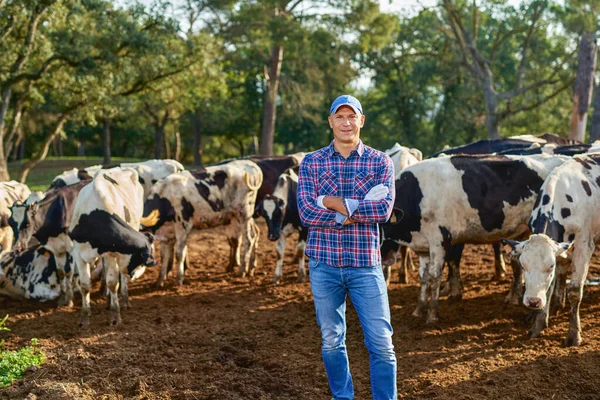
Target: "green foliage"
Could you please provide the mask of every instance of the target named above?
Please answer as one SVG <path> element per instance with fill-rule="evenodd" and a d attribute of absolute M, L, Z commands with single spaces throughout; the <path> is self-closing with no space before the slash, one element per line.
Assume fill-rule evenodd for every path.
<path fill-rule="evenodd" d="M 44 352 L 39 347 L 39 341 L 34 337 L 31 341 L 31 346 L 26 346 L 14 351 L 4 351 L 0 348 L 0 387 L 6 387 L 16 380 L 21 378 L 26 370 L 32 366 L 38 366 L 44 363 L 46 357 Z M 10 331 L 10 329 L 4 326 L 8 316 L 7 314 L 0 322 L 0 331 Z M 0 347 L 4 343 L 2 340 Z"/>

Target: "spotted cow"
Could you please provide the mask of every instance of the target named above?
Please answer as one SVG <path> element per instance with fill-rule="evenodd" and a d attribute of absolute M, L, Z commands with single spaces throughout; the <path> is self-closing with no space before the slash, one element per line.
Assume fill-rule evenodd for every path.
<path fill-rule="evenodd" d="M 12 230 L 9 224 L 10 212 L 10 207 L 17 203 L 23 203 L 30 196 L 31 192 L 26 185 L 15 181 L 11 181 L 7 182 L 0 182 L 0 245 L 2 249 L 1 252 L 9 251 L 12 247 L 14 239 Z"/>
<path fill-rule="evenodd" d="M 399 278 L 400 283 L 409 283 L 408 278 L 408 269 L 413 270 L 415 269 L 412 261 L 411 250 L 405 246 L 399 245 L 385 260 L 383 267 L 386 284 L 389 286 L 391 279 L 393 265 L 399 262 Z M 402 170 L 423 160 L 422 152 L 415 148 L 410 148 L 403 146 L 397 143 L 392 147 L 384 152 L 393 160 L 395 172 L 395 179 L 398 179 Z M 383 232 L 380 232 L 380 239 L 381 239 Z"/>
<path fill-rule="evenodd" d="M 6 296 L 17 299 L 28 299 L 40 301 L 46 301 L 53 300 L 59 297 L 60 293 L 60 286 L 55 259 L 52 253 L 40 246 L 35 246 L 23 251 L 16 250 L 3 253 L 0 257 L 0 295 Z"/>
<path fill-rule="evenodd" d="M 73 271 L 71 259 L 72 242 L 68 234 L 75 203 L 81 190 L 92 181 L 86 180 L 71 185 L 65 186 L 49 191 L 43 200 L 32 204 L 16 204 L 11 207 L 11 215 L 9 219 L 9 223 L 13 230 L 16 249 L 24 249 L 35 244 L 40 245 L 44 249 L 49 251 L 54 255 L 61 285 L 61 295 L 57 304 L 71 306 L 73 297 L 72 284 Z"/>
<path fill-rule="evenodd" d="M 147 266 L 156 265 L 152 249 L 152 235 L 138 232 L 143 206 L 143 188 L 139 181 L 138 173 L 132 169 L 118 167 L 98 172 L 90 184 L 82 188 L 75 202 L 73 214 L 68 232 L 73 244 L 72 256 L 79 273 L 79 281 L 82 297 L 82 304 L 80 326 L 88 326 L 91 313 L 90 305 L 91 273 L 90 268 L 99 258 L 106 268 L 106 283 L 109 294 L 109 306 L 111 311 L 110 324 L 117 324 L 121 322 L 120 308 L 117 290 L 119 284 L 126 285 L 126 275 L 134 279 L 141 275 Z M 122 300 L 126 307 L 129 303 L 127 293 L 120 291 L 125 296 Z"/>
<path fill-rule="evenodd" d="M 305 282 L 306 276 L 304 254 L 308 233 L 308 229 L 301 224 L 296 197 L 298 182 L 298 171 L 299 167 L 295 166 L 286 170 L 279 178 L 276 187 L 271 195 L 267 195 L 257 207 L 259 215 L 263 216 L 267 223 L 269 240 L 278 242 L 276 246 L 279 257 L 276 266 L 273 281 L 275 283 L 279 283 L 282 277 L 283 271 L 283 264 L 286 242 L 286 238 L 294 232 L 299 232 L 299 240 L 296 249 L 296 257 L 299 261 L 298 276 L 298 282 Z"/>
<path fill-rule="evenodd" d="M 579 310 L 590 261 L 600 234 L 600 217 L 597 212 L 600 207 L 600 154 L 576 156 L 553 171 L 544 182 L 529 221 L 529 225 L 533 234 L 528 240 L 520 242 L 509 240 L 503 241 L 512 248 L 511 256 L 517 257 L 523 269 L 525 280 L 525 291 L 522 301 L 529 308 L 537 311 L 535 320 L 529 335 L 533 337 L 538 336 L 547 325 L 551 302 L 557 302 L 557 308 L 562 305 L 564 290 L 563 286 L 567 271 L 561 266 L 571 261 L 571 279 L 566 290 L 571 309 L 569 329 L 565 342 L 567 346 L 576 346 L 582 344 Z"/>
<path fill-rule="evenodd" d="M 409 247 L 419 255 L 421 288 L 418 305 L 413 315 L 421 316 L 429 304 L 427 322 L 438 321 L 438 300 L 444 262 L 453 245 L 468 243 L 494 243 L 505 237 L 514 238 L 529 234 L 527 222 L 538 192 L 547 175 L 556 167 L 566 161 L 567 157 L 542 155 L 525 157 L 515 156 L 465 156 L 461 155 L 425 160 L 404 170 L 396 183 L 396 198 L 394 206 L 394 214 L 399 223 L 388 223 L 383 225 L 386 240 L 391 240 Z M 508 298 L 512 302 L 521 285 L 515 281 Z M 461 287 L 460 280 L 452 286 Z"/>
<path fill-rule="evenodd" d="M 183 284 L 184 274 L 184 262 L 187 251 L 187 241 L 192 229 L 205 229 L 229 224 L 227 237 L 242 236 L 245 243 L 245 252 L 243 265 L 236 260 L 240 268 L 237 274 L 244 275 L 254 273 L 255 249 L 258 238 L 258 230 L 252 218 L 255 208 L 256 197 L 263 180 L 263 173 L 256 163 L 248 160 L 237 160 L 220 165 L 208 167 L 204 170 L 191 172 L 187 171 L 171 175 L 154 185 L 144 205 L 144 217 L 141 223 L 156 233 L 158 237 L 171 235 L 175 236 L 175 256 L 177 267 L 177 285 Z M 171 258 L 163 253 L 163 266 L 159 277 L 158 286 L 164 285 L 169 265 L 165 261 Z M 168 250 L 171 246 L 162 246 L 163 252 Z M 167 230 L 169 234 L 164 234 L 158 230 Z"/>
<path fill-rule="evenodd" d="M 70 185 L 85 180 L 90 180 L 101 170 L 113 168 L 119 166 L 125 168 L 135 169 L 138 173 L 139 178 L 144 190 L 144 195 L 148 194 L 153 184 L 172 173 L 182 172 L 184 169 L 183 165 L 176 160 L 166 159 L 160 160 L 155 159 L 137 163 L 122 163 L 117 165 L 106 167 L 99 165 L 91 166 L 81 170 L 76 168 L 66 171 L 54 178 L 49 189 L 54 189 Z"/>

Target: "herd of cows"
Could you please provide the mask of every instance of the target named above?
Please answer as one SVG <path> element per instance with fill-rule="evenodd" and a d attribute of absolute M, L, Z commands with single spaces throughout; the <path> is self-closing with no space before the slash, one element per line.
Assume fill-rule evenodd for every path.
<path fill-rule="evenodd" d="M 0 294 L 43 301 L 56 299 L 60 305 L 73 305 L 73 291 L 79 291 L 82 298 L 80 326 L 89 325 L 91 280 L 99 277 L 108 297 L 112 325 L 121 322 L 120 306 L 128 304 L 127 283 L 157 263 L 154 254 L 160 249 L 162 264 L 157 284 L 162 287 L 174 263 L 177 284 L 183 285 L 189 235 L 194 230 L 225 226 L 230 251 L 227 271 L 250 277 L 255 271 L 259 231 L 255 219 L 262 216 L 267 222 L 269 240 L 275 241 L 279 256 L 272 281 L 282 281 L 286 237 L 298 231 L 298 281 L 307 279 L 303 254 L 309 230 L 302 226 L 296 203 L 298 168 L 304 153 L 290 155 L 227 160 L 196 171 L 188 171 L 176 160 L 152 160 L 106 168 L 99 166 L 67 171 L 56 177 L 46 192 L 30 192 L 27 186 L 13 181 L 0 183 Z M 537 337 L 548 324 L 548 316 L 565 306 L 567 297 L 572 311 L 566 345 L 581 344 L 579 308 L 590 261 L 600 229 L 600 219 L 594 211 L 600 208 L 600 149 L 549 134 L 482 141 L 443 150 L 424 160 L 420 151 L 397 145 L 386 151 L 396 167 L 396 198 L 391 220 L 380 225 L 382 262 L 388 283 L 392 266 L 399 260 L 401 281 L 406 282 L 406 271 L 412 264 L 410 250 L 419 256 L 420 291 L 414 316 L 426 315 L 426 322 L 437 322 L 440 295 L 461 298 L 460 259 L 465 244 L 492 244 L 495 250 L 496 278 L 506 274 L 500 243 L 509 254 L 514 279 L 505 301 L 515 304 L 522 302 L 535 313 L 530 335 Z M 448 265 L 448 281 L 442 286 L 443 266 Z"/>

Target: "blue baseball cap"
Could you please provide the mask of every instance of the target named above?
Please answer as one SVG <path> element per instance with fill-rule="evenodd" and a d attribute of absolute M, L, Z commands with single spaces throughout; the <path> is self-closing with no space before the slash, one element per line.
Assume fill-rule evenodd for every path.
<path fill-rule="evenodd" d="M 330 110 L 330 114 L 336 113 L 338 109 L 342 106 L 349 106 L 358 114 L 363 114 L 361 102 L 356 98 L 350 95 L 342 95 L 335 99 L 331 106 Z"/>

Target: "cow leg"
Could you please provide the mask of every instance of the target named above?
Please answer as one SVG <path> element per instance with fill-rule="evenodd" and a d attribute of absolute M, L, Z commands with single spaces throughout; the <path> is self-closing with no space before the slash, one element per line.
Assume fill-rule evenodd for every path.
<path fill-rule="evenodd" d="M 109 325 L 116 325 L 121 323 L 120 307 L 118 298 L 119 280 L 119 269 L 117 263 L 116 257 L 107 255 L 103 256 L 106 267 L 106 284 L 107 284 L 110 313 Z"/>
<path fill-rule="evenodd" d="M 506 274 L 506 270 L 505 261 L 502 252 L 500 248 L 500 243 L 498 242 L 493 244 L 494 253 L 495 269 L 495 274 L 493 280 L 501 280 L 505 278 Z"/>
<path fill-rule="evenodd" d="M 230 251 L 229 262 L 227 267 L 226 272 L 230 273 L 235 271 L 241 264 L 240 259 L 240 250 L 241 234 L 238 228 L 237 223 L 233 222 L 227 227 L 227 234 L 228 240 L 230 247 Z"/>
<path fill-rule="evenodd" d="M 450 247 L 446 256 L 446 260 L 448 267 L 448 275 L 447 280 L 440 292 L 440 296 L 448 296 L 450 301 L 460 301 L 462 298 L 462 289 L 463 287 L 460 275 L 460 264 L 462 257 L 462 253 L 464 249 L 464 244 L 457 244 Z"/>
<path fill-rule="evenodd" d="M 571 309 L 571 315 L 569 325 L 569 330 L 565 342 L 566 346 L 577 346 L 582 343 L 580 317 L 579 313 L 581 298 L 582 300 L 584 284 L 587 277 L 589 267 L 589 263 L 595 247 L 594 242 L 590 239 L 586 240 L 579 244 L 576 239 L 572 255 L 572 269 L 571 280 L 568 286 L 567 293 L 568 298 Z"/>
<path fill-rule="evenodd" d="M 425 309 L 426 309 L 429 295 L 428 294 L 427 277 L 430 260 L 430 256 L 420 256 L 419 261 L 420 292 L 419 294 L 418 303 L 416 308 L 412 315 L 416 317 L 422 317 Z"/>
<path fill-rule="evenodd" d="M 566 281 L 570 264 L 570 260 L 566 260 L 558 257 L 556 265 L 556 270 L 555 285 L 554 289 L 552 293 L 552 304 L 550 310 L 550 315 L 557 315 L 559 311 L 565 307 L 566 303 Z"/>
<path fill-rule="evenodd" d="M 273 279 L 273 284 L 277 284 L 281 281 L 282 277 L 282 273 L 284 256 L 286 243 L 286 234 L 281 233 L 276 243 L 276 249 L 279 257 L 277 261 Z"/>
<path fill-rule="evenodd" d="M 156 283 L 157 287 L 161 288 L 164 286 L 168 272 L 172 267 L 174 254 L 174 244 L 165 242 L 160 242 L 161 262 L 161 268 L 158 279 Z"/>
<path fill-rule="evenodd" d="M 125 308 L 131 308 L 131 304 L 129 299 L 128 288 L 128 280 L 127 275 L 123 273 L 119 273 L 119 279 L 120 283 L 119 288 L 120 302 L 122 307 Z"/>
<path fill-rule="evenodd" d="M 177 244 L 176 243 L 175 255 L 177 266 L 177 279 L 176 283 L 179 287 L 183 285 L 185 269 L 185 260 L 187 256 L 187 240 L 180 242 L 179 244 L 179 240 Z"/>
<path fill-rule="evenodd" d="M 549 313 L 551 306 L 552 295 L 555 288 L 556 280 L 554 280 L 546 294 L 546 305 L 544 309 L 540 310 L 533 310 L 533 324 L 531 328 L 528 333 L 531 338 L 537 338 L 545 328 L 548 327 L 548 319 Z"/>
<path fill-rule="evenodd" d="M 56 263 L 57 271 L 63 272 L 58 274 L 60 279 L 61 292 L 58 301 L 58 306 L 64 306 L 73 307 L 73 290 L 72 283 L 73 273 L 71 267 L 67 265 L 67 253 L 62 254 L 54 254 Z"/>
<path fill-rule="evenodd" d="M 255 223 L 254 219 L 250 218 L 250 224 L 252 236 L 251 235 L 249 263 L 250 268 L 249 272 L 249 276 L 253 276 L 257 265 L 257 251 L 259 242 L 260 234 L 260 229 L 256 223 Z"/>
<path fill-rule="evenodd" d="M 512 305 L 519 305 L 520 302 L 523 296 L 523 272 L 520 264 L 517 257 L 511 257 L 511 267 L 513 271 L 513 278 L 511 286 L 509 292 L 505 298 L 505 303 Z"/>
<path fill-rule="evenodd" d="M 438 309 L 440 288 L 442 280 L 442 274 L 445 257 L 445 252 L 443 247 L 430 249 L 430 261 L 428 270 L 427 285 L 429 286 L 431 293 L 431 299 L 429 303 L 429 307 L 426 322 L 427 324 L 436 323 L 439 319 L 439 313 Z"/>
<path fill-rule="evenodd" d="M 306 241 L 300 238 L 296 248 L 296 254 L 298 261 L 299 265 L 298 272 L 298 282 L 305 282 L 307 274 L 306 275 L 305 262 L 304 253 L 306 245 Z"/>
<path fill-rule="evenodd" d="M 244 261 L 240 266 L 238 270 L 237 275 L 243 277 L 247 276 L 251 276 L 250 269 L 250 259 L 252 255 L 252 251 L 254 244 L 254 240 L 258 238 L 255 237 L 256 233 L 255 225 L 252 219 L 250 219 L 245 222 L 239 222 L 238 226 L 242 227 L 242 236 L 244 244 L 245 253 L 244 254 Z"/>
<path fill-rule="evenodd" d="M 409 283 L 408 276 L 408 266 L 409 262 L 412 263 L 410 256 L 410 250 L 408 247 L 401 245 L 399 249 L 399 282 L 403 284 Z M 390 277 L 386 281 L 389 286 Z M 391 275 L 391 266 L 390 268 L 389 275 Z"/>
<path fill-rule="evenodd" d="M 89 321 L 91 314 L 90 300 L 91 282 L 91 276 L 90 265 L 81 258 L 77 251 L 73 251 L 74 264 L 78 271 L 80 286 L 82 301 L 82 305 L 79 324 L 79 327 L 85 327 L 89 326 Z"/>

